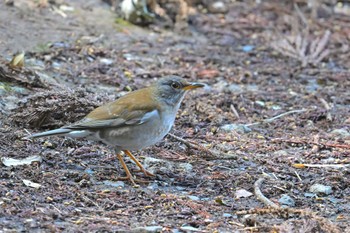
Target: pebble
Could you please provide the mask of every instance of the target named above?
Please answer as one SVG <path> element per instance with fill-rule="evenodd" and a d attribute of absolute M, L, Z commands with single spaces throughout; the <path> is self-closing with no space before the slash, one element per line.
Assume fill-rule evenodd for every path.
<path fill-rule="evenodd" d="M 220 1 L 215 1 L 217 2 L 210 3 L 208 6 L 208 11 L 211 13 L 226 13 L 228 12 L 228 8 L 225 4 L 224 2 Z"/>
<path fill-rule="evenodd" d="M 312 193 L 319 194 L 323 194 L 328 195 L 332 193 L 332 187 L 330 186 L 328 186 L 320 184 L 316 184 L 312 185 L 309 189 L 309 191 Z"/>
<path fill-rule="evenodd" d="M 283 194 L 281 198 L 277 201 L 282 205 L 288 206 L 290 207 L 294 207 L 295 205 L 295 201 L 289 196 L 285 194 Z"/>
<path fill-rule="evenodd" d="M 162 226 L 146 226 L 144 227 L 138 227 L 131 230 L 130 232 L 135 233 L 154 233 L 161 232 L 163 228 Z"/>
<path fill-rule="evenodd" d="M 107 65 L 109 65 L 113 64 L 113 60 L 112 59 L 102 58 L 100 59 L 100 63 Z"/>
<path fill-rule="evenodd" d="M 108 186 L 117 187 L 124 187 L 125 185 L 126 184 L 122 181 L 118 181 L 114 182 L 112 181 L 107 180 L 103 181 L 103 184 Z"/>
<path fill-rule="evenodd" d="M 250 128 L 242 124 L 228 124 L 221 126 L 219 129 L 219 131 L 228 133 L 234 131 L 238 133 L 244 134 L 242 133 L 248 133 L 252 131 Z"/>
<path fill-rule="evenodd" d="M 181 163 L 169 161 L 161 159 L 152 158 L 150 157 L 146 157 L 143 164 L 146 169 L 153 173 L 164 172 L 175 171 L 179 170 L 184 173 L 189 173 L 193 170 L 193 166 L 189 163 Z"/>
<path fill-rule="evenodd" d="M 242 50 L 245 52 L 250 52 L 256 47 L 252 45 L 244 45 L 246 46 L 242 46 Z"/>
<path fill-rule="evenodd" d="M 273 151 L 273 155 L 279 157 L 286 157 L 290 154 L 286 151 L 284 150 L 278 150 L 274 152 Z"/>
<path fill-rule="evenodd" d="M 180 227 L 180 230 L 187 232 L 201 232 L 201 230 L 197 228 L 195 228 L 191 226 L 182 226 L 184 227 Z"/>
<path fill-rule="evenodd" d="M 242 87 L 240 85 L 234 84 L 230 84 L 227 88 L 227 90 L 231 92 L 232 93 L 239 94 L 237 93 L 242 93 L 243 91 Z"/>
<path fill-rule="evenodd" d="M 236 198 L 245 198 L 249 197 L 253 195 L 254 194 L 244 189 L 238 189 L 240 190 L 236 190 L 235 195 Z"/>
<path fill-rule="evenodd" d="M 343 139 L 350 137 L 350 133 L 346 128 L 343 128 L 339 129 L 335 129 L 332 131 L 331 132 L 332 135 L 337 136 Z"/>
<path fill-rule="evenodd" d="M 223 217 L 227 218 L 232 217 L 232 214 L 227 213 L 223 213 Z"/>
<path fill-rule="evenodd" d="M 304 196 L 308 198 L 312 198 L 317 197 L 317 195 L 313 193 L 307 193 L 309 192 L 305 193 L 304 192 Z"/>
<path fill-rule="evenodd" d="M 189 198 L 194 201 L 198 201 L 201 199 L 199 197 L 192 195 L 188 195 Z"/>

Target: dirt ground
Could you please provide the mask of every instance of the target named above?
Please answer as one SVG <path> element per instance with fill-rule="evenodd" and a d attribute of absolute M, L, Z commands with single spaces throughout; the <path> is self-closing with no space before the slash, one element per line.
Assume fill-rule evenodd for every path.
<path fill-rule="evenodd" d="M 154 24 L 146 27 L 136 26 L 126 22 L 105 2 L 96 0 L 52 1 L 42 5 L 39 1 L 15 0 L 0 2 L 0 158 L 0 232 L 260 232 L 350 232 L 350 72 L 350 36 L 349 5 L 333 1 L 221 1 L 225 8 L 220 14 L 198 3 L 193 6 L 194 14 L 185 19 L 188 25 L 181 29 Z M 128 91 L 147 86 L 158 78 L 168 74 L 177 74 L 189 80 L 208 83 L 208 87 L 187 94 L 170 135 L 156 145 L 134 153 L 146 167 L 157 175 L 152 179 L 135 172 L 137 177 L 146 181 L 138 187 L 117 179 L 124 171 L 109 147 L 95 142 L 58 137 L 42 138 L 31 141 L 21 139 L 29 134 L 59 127 L 77 121 L 97 106 L 117 98 Z M 22 159 L 36 155 L 35 161 L 28 165 L 4 166 L 7 158 Z M 8 67 L 13 55 L 22 51 L 26 53 L 24 67 Z M 129 167 L 137 168 L 131 161 L 126 160 Z"/>

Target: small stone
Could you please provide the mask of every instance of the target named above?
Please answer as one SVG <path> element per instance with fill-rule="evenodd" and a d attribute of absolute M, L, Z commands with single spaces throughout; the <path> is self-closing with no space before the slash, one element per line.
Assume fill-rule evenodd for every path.
<path fill-rule="evenodd" d="M 214 2 L 208 5 L 208 11 L 211 13 L 222 13 L 220 14 L 226 13 L 228 12 L 228 8 L 225 4 L 225 3 L 221 1 L 217 1 L 215 2 Z"/>
<path fill-rule="evenodd" d="M 255 101 L 256 104 L 262 107 L 265 107 L 266 103 L 265 105 L 265 102 L 257 100 L 258 101 Z"/>
<path fill-rule="evenodd" d="M 83 171 L 89 175 L 93 175 L 94 173 L 95 172 L 91 169 L 88 168 Z"/>
<path fill-rule="evenodd" d="M 100 60 L 101 63 L 106 65 L 110 65 L 114 62 L 113 61 L 112 59 L 102 58 Z"/>
<path fill-rule="evenodd" d="M 330 186 L 328 186 L 320 184 L 316 184 L 312 185 L 309 189 L 310 192 L 317 194 L 323 194 L 328 195 L 332 193 L 332 187 Z"/>
<path fill-rule="evenodd" d="M 250 52 L 256 47 L 252 45 L 244 45 L 243 47 L 242 45 L 242 50 L 245 52 Z"/>
<path fill-rule="evenodd" d="M 242 93 L 243 91 L 242 87 L 240 85 L 234 84 L 230 84 L 227 88 L 227 90 L 231 92 L 232 93 L 239 94 L 237 93 Z"/>
<path fill-rule="evenodd" d="M 235 192 L 235 197 L 238 198 L 244 198 L 249 197 L 253 195 L 254 194 L 244 189 L 240 189 Z"/>
<path fill-rule="evenodd" d="M 179 228 L 182 229 L 180 230 L 187 232 L 201 232 L 201 230 L 197 228 L 195 228 L 191 226 L 184 226 Z"/>
<path fill-rule="evenodd" d="M 159 159 L 148 157 L 146 157 L 143 164 L 146 169 L 152 173 L 156 174 L 160 172 L 167 173 L 165 172 L 174 171 L 180 171 L 183 173 L 189 173 L 192 171 L 193 167 L 190 163 L 182 163 L 174 162 L 166 160 Z"/>
<path fill-rule="evenodd" d="M 151 182 L 147 187 L 148 189 L 153 190 L 158 190 L 159 189 L 159 185 L 157 183 L 153 182 Z"/>
<path fill-rule="evenodd" d="M 172 231 L 170 232 L 175 233 L 183 233 L 183 231 L 181 231 L 178 229 L 174 229 L 176 228 L 170 230 Z"/>
<path fill-rule="evenodd" d="M 192 195 L 187 196 L 192 200 L 194 201 L 198 201 L 201 199 L 199 197 Z"/>
<path fill-rule="evenodd" d="M 283 194 L 281 198 L 277 201 L 282 205 L 293 207 L 295 206 L 295 201 L 289 196 L 285 194 Z"/>
<path fill-rule="evenodd" d="M 161 232 L 163 228 L 162 226 L 146 226 L 144 227 L 138 227 L 131 230 L 130 232 L 135 233 L 154 233 Z"/>
<path fill-rule="evenodd" d="M 223 217 L 227 218 L 232 217 L 232 215 L 228 213 L 223 213 Z"/>
<path fill-rule="evenodd" d="M 337 136 L 343 139 L 350 138 L 350 133 L 346 128 L 343 128 L 339 129 L 335 129 L 332 131 L 331 132 L 332 135 Z"/>
<path fill-rule="evenodd" d="M 244 90 L 242 86 L 237 84 L 227 82 L 226 80 L 220 80 L 220 81 L 213 85 L 212 88 L 220 92 L 225 92 L 227 91 L 232 93 L 239 94 L 244 92 Z"/>
<path fill-rule="evenodd" d="M 307 193 L 309 192 L 305 193 L 304 192 L 304 196 L 308 198 L 312 198 L 317 197 L 317 195 L 313 193 Z"/>
<path fill-rule="evenodd" d="M 282 109 L 282 107 L 278 105 L 271 105 L 270 108 L 274 110 L 278 110 Z"/>
<path fill-rule="evenodd" d="M 250 128 L 242 124 L 228 124 L 221 126 L 219 129 L 219 131 L 228 133 L 234 131 L 238 133 L 244 134 L 242 133 L 248 133 L 252 131 Z"/>
<path fill-rule="evenodd" d="M 283 150 L 278 150 L 272 153 L 274 154 L 272 155 L 280 157 L 285 157 L 289 155 L 289 153 L 287 151 Z"/>
<path fill-rule="evenodd" d="M 118 181 L 114 182 L 112 181 L 107 180 L 103 181 L 103 184 L 107 186 L 118 187 L 124 187 L 125 185 L 126 184 L 122 181 Z"/>

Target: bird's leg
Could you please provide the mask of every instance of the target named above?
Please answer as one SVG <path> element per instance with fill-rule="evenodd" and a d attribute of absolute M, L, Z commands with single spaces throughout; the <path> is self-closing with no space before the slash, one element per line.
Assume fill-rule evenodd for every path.
<path fill-rule="evenodd" d="M 146 170 L 138 160 L 132 155 L 130 151 L 126 150 L 124 150 L 124 153 L 130 157 L 136 164 L 140 169 L 140 171 L 141 171 L 147 176 L 155 176 L 154 174 Z"/>
<path fill-rule="evenodd" d="M 117 155 L 117 156 L 126 173 L 126 177 L 118 177 L 119 180 L 129 180 L 131 181 L 133 185 L 137 186 L 134 180 L 134 179 L 131 174 L 124 161 L 121 155 L 120 154 L 119 152 Z"/>

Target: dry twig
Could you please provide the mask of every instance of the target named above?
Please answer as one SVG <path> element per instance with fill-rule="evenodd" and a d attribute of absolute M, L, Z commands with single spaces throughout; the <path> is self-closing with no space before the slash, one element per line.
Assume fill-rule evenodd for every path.
<path fill-rule="evenodd" d="M 294 110 L 286 112 L 271 118 L 263 120 L 262 121 L 248 124 L 244 125 L 248 127 L 250 126 L 254 126 L 256 125 L 270 123 L 277 119 L 285 116 L 288 115 L 295 113 L 299 113 L 307 111 L 306 109 L 303 109 L 299 110 Z"/>
<path fill-rule="evenodd" d="M 258 200 L 259 200 L 265 204 L 266 205 L 273 208 L 279 208 L 279 206 L 273 202 L 263 195 L 260 188 L 265 179 L 266 178 L 260 177 L 254 184 L 254 192 Z"/>
<path fill-rule="evenodd" d="M 350 149 L 350 145 L 345 144 L 341 144 L 327 143 L 322 142 L 308 141 L 304 139 L 292 139 L 274 138 L 276 139 L 272 139 L 271 142 L 276 143 L 284 142 L 288 143 L 299 144 L 314 145 L 321 146 L 324 148 L 335 148 Z"/>
<path fill-rule="evenodd" d="M 237 211 L 236 214 L 239 215 L 255 214 L 259 215 L 272 214 L 277 215 L 284 218 L 288 218 L 291 215 L 299 215 L 303 217 L 308 217 L 317 221 L 322 226 L 325 231 L 325 232 L 334 233 L 340 233 L 339 229 L 327 219 L 319 216 L 316 213 L 302 209 L 288 208 L 265 208 L 261 209 L 255 209 L 243 211 Z"/>
<path fill-rule="evenodd" d="M 321 98 L 319 99 L 320 101 L 324 106 L 327 112 L 326 118 L 328 121 L 332 121 L 332 119 L 333 119 L 331 114 L 330 112 L 331 108 L 329 104 L 328 104 L 324 98 Z"/>
<path fill-rule="evenodd" d="M 168 136 L 186 145 L 187 147 L 192 148 L 197 150 L 202 151 L 212 156 L 204 157 L 204 158 L 208 160 L 221 160 L 219 159 L 226 160 L 237 160 L 239 157 L 236 155 L 229 154 L 223 153 L 216 151 L 211 150 L 201 145 L 194 142 L 191 142 L 175 135 L 170 133 L 169 132 Z"/>
<path fill-rule="evenodd" d="M 277 41 L 272 44 L 272 47 L 283 55 L 288 56 L 294 58 L 298 60 L 302 63 L 302 67 L 305 67 L 310 64 L 316 65 L 322 61 L 326 57 L 330 54 L 329 50 L 326 48 L 330 38 L 331 33 L 328 29 L 322 37 L 314 39 L 308 37 L 308 33 L 304 35 L 299 34 L 295 36 L 287 36 L 283 39 Z"/>
<path fill-rule="evenodd" d="M 339 169 L 343 168 L 350 167 L 350 164 L 293 164 L 292 166 L 296 168 L 304 168 L 308 167 L 313 168 L 330 168 Z"/>

